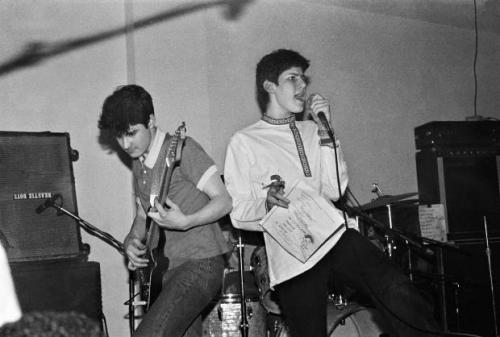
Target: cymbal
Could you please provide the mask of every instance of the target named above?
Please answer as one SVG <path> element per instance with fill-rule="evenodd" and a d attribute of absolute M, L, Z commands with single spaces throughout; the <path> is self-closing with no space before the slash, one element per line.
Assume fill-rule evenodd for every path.
<path fill-rule="evenodd" d="M 408 193 L 397 195 L 385 195 L 377 198 L 366 204 L 361 206 L 360 209 L 364 211 L 388 205 L 407 198 L 417 195 L 418 193 L 414 192 L 416 193 Z"/>

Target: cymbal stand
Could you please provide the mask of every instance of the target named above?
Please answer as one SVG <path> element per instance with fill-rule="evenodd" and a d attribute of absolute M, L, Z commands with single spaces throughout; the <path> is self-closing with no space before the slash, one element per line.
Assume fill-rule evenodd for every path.
<path fill-rule="evenodd" d="M 386 243 L 386 251 L 389 258 L 392 258 L 395 250 L 398 248 L 395 243 L 392 237 L 391 237 L 387 231 L 384 236 Z M 409 279 L 413 281 L 412 262 L 412 254 L 411 247 L 407 238 L 404 238 L 405 243 L 407 248 L 408 256 L 408 273 Z M 392 232 L 393 230 L 392 211 L 391 204 L 386 205 L 388 212 L 388 218 L 389 228 Z"/>
<path fill-rule="evenodd" d="M 247 313 L 245 293 L 244 286 L 244 245 L 242 242 L 242 233 L 240 229 L 238 232 L 238 251 L 239 263 L 240 289 L 241 299 L 240 297 L 241 305 L 241 314 L 240 329 L 243 337 L 248 337 L 249 324 L 247 318 Z"/>
<path fill-rule="evenodd" d="M 393 241 L 387 231 L 384 236 L 386 241 L 386 247 L 387 245 L 386 251 L 389 258 L 392 258 L 394 246 L 393 245 Z M 393 228 L 392 219 L 391 204 L 387 205 L 386 206 L 388 210 L 388 214 L 389 228 L 391 231 Z"/>
<path fill-rule="evenodd" d="M 446 290 L 447 285 L 451 286 L 454 306 L 454 314 L 456 322 L 455 330 L 460 332 L 461 313 L 460 306 L 461 306 L 459 293 L 461 289 L 461 281 L 459 281 L 454 278 L 447 276 L 445 272 L 444 251 L 447 250 L 466 255 L 470 255 L 470 254 L 462 250 L 453 243 L 443 242 L 425 237 L 421 237 L 422 241 L 432 246 L 435 257 L 436 255 L 437 274 L 439 277 L 439 290 L 440 294 L 439 298 L 440 314 L 440 320 L 442 324 L 442 328 L 445 333 L 449 331 L 448 323 L 447 302 L 447 294 Z"/>
<path fill-rule="evenodd" d="M 491 254 L 490 250 L 488 233 L 486 216 L 483 217 L 484 221 L 485 238 L 486 244 L 486 253 L 488 266 L 490 286 L 492 303 L 493 320 L 495 333 L 494 336 L 499 336 L 498 334 L 498 330 L 496 310 L 495 294 L 494 287 L 493 276 L 491 264 Z"/>
<path fill-rule="evenodd" d="M 412 261 L 412 251 L 408 241 L 406 240 L 405 239 L 406 248 L 407 246 L 408 260 L 408 276 L 411 281 L 413 281 L 413 274 L 412 270 L 413 266 Z"/>

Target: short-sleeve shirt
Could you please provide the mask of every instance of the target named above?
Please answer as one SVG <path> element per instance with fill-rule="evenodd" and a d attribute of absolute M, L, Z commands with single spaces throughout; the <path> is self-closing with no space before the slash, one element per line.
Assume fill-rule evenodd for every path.
<path fill-rule="evenodd" d="M 206 205 L 210 199 L 202 190 L 204 184 L 213 174 L 217 174 L 217 170 L 213 161 L 199 144 L 192 138 L 186 137 L 182 150 L 180 162 L 173 169 L 167 197 L 177 204 L 182 212 L 187 215 L 194 213 Z M 162 227 L 165 234 L 164 254 L 170 261 L 170 268 L 177 266 L 189 259 L 198 259 L 211 257 L 229 252 L 230 246 L 224 237 L 218 223 L 214 222 L 184 231 L 166 229 Z M 161 144 L 161 149 L 155 152 L 151 151 L 145 161 L 138 159 L 133 161 L 134 186 L 136 195 L 140 200 L 142 206 L 145 211 L 149 210 L 151 189 L 154 184 L 153 180 L 154 170 L 163 171 L 167 149 L 173 136 L 157 130 L 154 142 Z"/>

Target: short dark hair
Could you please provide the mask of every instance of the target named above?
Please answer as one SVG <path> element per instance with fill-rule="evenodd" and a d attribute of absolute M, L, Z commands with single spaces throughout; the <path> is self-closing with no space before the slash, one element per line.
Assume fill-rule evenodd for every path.
<path fill-rule="evenodd" d="M 264 113 L 269 102 L 269 93 L 264 89 L 263 84 L 267 80 L 277 84 L 279 76 L 285 71 L 293 67 L 298 67 L 302 69 L 302 71 L 306 71 L 309 66 L 309 61 L 297 52 L 292 50 L 284 49 L 278 49 L 267 55 L 262 58 L 257 65 L 256 70 L 256 98 L 261 112 Z"/>
<path fill-rule="evenodd" d="M 106 98 L 103 104 L 102 111 L 98 124 L 99 129 L 108 130 L 115 136 L 120 136 L 127 132 L 131 125 L 142 124 L 147 127 L 151 115 L 155 113 L 151 96 L 145 89 L 138 85 L 125 85 L 117 88 L 111 95 Z"/>

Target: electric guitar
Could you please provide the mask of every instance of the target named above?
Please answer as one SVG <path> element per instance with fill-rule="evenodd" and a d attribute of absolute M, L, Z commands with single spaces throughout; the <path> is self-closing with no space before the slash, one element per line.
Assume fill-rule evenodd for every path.
<path fill-rule="evenodd" d="M 148 259 L 148 266 L 140 268 L 135 271 L 135 277 L 138 282 L 140 299 L 140 303 L 144 305 L 144 312 L 148 311 L 150 306 L 161 290 L 162 272 L 168 267 L 168 260 L 163 254 L 163 248 L 159 241 L 160 233 L 158 224 L 149 217 L 146 218 L 146 236 L 145 240 L 146 252 L 144 257 Z M 184 144 L 186 129 L 183 121 L 175 132 L 170 141 L 166 156 L 164 169 L 161 175 L 159 195 L 154 199 L 164 206 L 169 190 L 173 169 L 180 162 L 183 144 Z M 154 206 L 150 206 L 147 212 L 155 212 L 156 210 Z"/>

